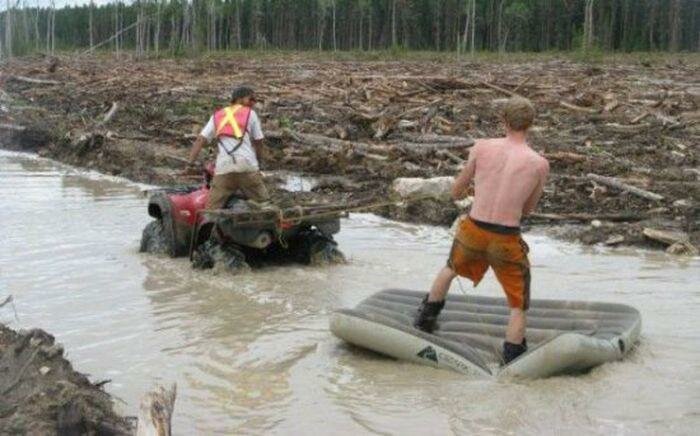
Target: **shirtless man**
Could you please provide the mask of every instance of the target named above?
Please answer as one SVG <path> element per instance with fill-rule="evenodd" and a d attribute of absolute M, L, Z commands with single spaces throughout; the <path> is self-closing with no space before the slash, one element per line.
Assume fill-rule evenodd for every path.
<path fill-rule="evenodd" d="M 437 318 L 445 303 L 445 297 L 454 278 L 458 275 L 471 279 L 476 287 L 491 266 L 507 297 L 510 313 L 503 350 L 503 359 L 506 364 L 528 350 L 525 338 L 526 314 L 530 298 L 530 272 L 527 245 L 520 235 L 520 221 L 522 216 L 532 212 L 540 199 L 550 169 L 547 160 L 530 148 L 526 140 L 528 130 L 535 117 L 534 106 L 525 98 L 513 98 L 507 103 L 503 114 L 506 136 L 502 138 L 478 140 L 471 150 L 468 160 L 452 186 L 452 196 L 456 200 L 466 197 L 469 184 L 474 181 L 475 197 L 469 216 L 460 222 L 447 264 L 438 274 L 429 293 L 422 302 L 415 319 L 415 327 L 430 333 L 435 329 Z"/>

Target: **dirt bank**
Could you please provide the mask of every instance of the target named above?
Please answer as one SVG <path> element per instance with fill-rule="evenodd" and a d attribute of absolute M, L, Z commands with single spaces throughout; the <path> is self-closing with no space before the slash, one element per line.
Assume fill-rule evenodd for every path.
<path fill-rule="evenodd" d="M 630 244 L 666 248 L 676 240 L 686 241 L 674 251 L 688 251 L 700 244 L 700 174 L 698 159 L 700 132 L 700 83 L 697 58 L 670 58 L 646 62 L 589 65 L 562 60 L 546 60 L 521 63 L 416 62 L 338 62 L 313 60 L 304 56 L 286 55 L 278 58 L 252 59 L 143 60 L 65 57 L 52 61 L 40 58 L 17 60 L 3 66 L 0 108 L 4 147 L 33 151 L 65 162 L 149 183 L 176 183 L 175 171 L 181 169 L 187 148 L 212 111 L 225 102 L 232 84 L 249 83 L 256 87 L 262 100 L 258 107 L 267 134 L 270 153 L 263 162 L 266 170 L 290 170 L 309 175 L 343 176 L 316 189 L 316 196 L 330 202 L 363 199 L 370 203 L 385 201 L 394 178 L 453 175 L 467 156 L 471 139 L 500 134 L 499 109 L 507 97 L 518 94 L 532 99 L 539 109 L 538 124 L 533 133 L 531 143 L 551 161 L 552 173 L 539 213 L 527 220 L 530 225 L 584 224 L 564 236 L 587 243 Z M 385 207 L 380 213 L 403 220 L 448 225 L 460 211 L 450 202 L 429 200 L 425 204 Z"/>
<path fill-rule="evenodd" d="M 129 421 L 114 412 L 111 397 L 102 390 L 102 383 L 93 384 L 85 375 L 76 372 L 63 356 L 63 347 L 54 341 L 54 337 L 40 329 L 16 332 L 0 324 L 0 434 L 35 434 L 40 435 L 69 434 L 115 435 L 132 434 L 133 429 Z"/>

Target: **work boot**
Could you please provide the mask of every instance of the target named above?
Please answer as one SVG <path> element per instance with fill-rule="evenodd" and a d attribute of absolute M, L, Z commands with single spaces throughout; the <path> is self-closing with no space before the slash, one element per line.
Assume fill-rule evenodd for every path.
<path fill-rule="evenodd" d="M 433 302 L 428 301 L 429 294 L 425 296 L 420 305 L 414 321 L 414 327 L 428 333 L 432 333 L 436 326 L 437 317 L 438 317 L 445 304 L 445 300 Z"/>
<path fill-rule="evenodd" d="M 503 351 L 503 355 L 504 365 L 508 364 L 527 351 L 527 343 L 525 338 L 523 338 L 523 342 L 520 344 L 516 344 L 506 341 L 504 342 Z"/>

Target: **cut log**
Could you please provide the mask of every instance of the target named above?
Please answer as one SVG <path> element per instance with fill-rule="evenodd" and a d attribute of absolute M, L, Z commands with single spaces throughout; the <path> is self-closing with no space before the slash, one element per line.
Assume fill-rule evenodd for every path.
<path fill-rule="evenodd" d="M 22 132 L 26 130 L 26 127 L 24 126 L 14 124 L 0 123 L 0 130 L 7 130 L 19 132 Z"/>
<path fill-rule="evenodd" d="M 22 76 L 12 75 L 6 80 L 10 80 L 14 81 L 40 85 L 59 85 L 62 83 L 54 80 L 40 79 Z"/>
<path fill-rule="evenodd" d="M 489 88 L 510 96 L 513 97 L 522 97 L 522 95 L 521 95 L 516 92 L 506 89 L 494 84 L 485 81 L 481 81 L 481 84 Z"/>
<path fill-rule="evenodd" d="M 646 218 L 646 215 L 630 213 L 626 214 L 598 214 L 576 213 L 561 214 L 549 213 L 530 213 L 526 218 L 553 221 L 563 221 L 590 222 L 596 220 L 600 221 L 619 222 L 631 222 L 640 221 Z"/>
<path fill-rule="evenodd" d="M 644 228 L 642 232 L 644 236 L 648 238 L 662 243 L 667 245 L 671 245 L 682 242 L 688 241 L 688 236 L 686 233 L 678 231 L 661 230 L 652 228 Z"/>
<path fill-rule="evenodd" d="M 403 134 L 401 138 L 411 142 L 436 144 L 441 143 L 450 144 L 455 146 L 468 147 L 472 146 L 475 142 L 473 138 L 456 136 L 432 134 L 425 134 L 414 136 Z"/>
<path fill-rule="evenodd" d="M 608 123 L 603 125 L 606 130 L 618 133 L 628 133 L 626 134 L 634 133 L 638 133 L 648 129 L 652 126 L 647 123 L 636 124 L 632 125 L 624 125 L 617 123 Z"/>
<path fill-rule="evenodd" d="M 603 176 L 591 173 L 586 176 L 592 180 L 604 185 L 615 188 L 652 201 L 660 201 L 665 198 L 661 195 L 624 183 L 617 179 L 610 177 Z"/>
<path fill-rule="evenodd" d="M 169 436 L 172 434 L 171 427 L 171 422 L 176 396 L 176 386 L 174 383 L 170 389 L 166 389 L 161 386 L 157 386 L 152 392 L 148 393 L 142 398 L 139 409 L 136 436 Z"/>
<path fill-rule="evenodd" d="M 572 104 L 565 101 L 560 101 L 560 106 L 578 112 L 592 114 L 597 114 L 601 112 L 600 110 L 586 107 L 584 107 Z"/>
<path fill-rule="evenodd" d="M 114 116 L 118 110 L 119 108 L 118 102 L 113 102 L 111 107 L 109 110 L 104 116 L 102 120 L 102 121 L 98 124 L 102 126 L 107 124 Z"/>
<path fill-rule="evenodd" d="M 585 162 L 583 161 L 589 160 L 587 156 L 571 152 L 564 152 L 563 151 L 559 152 L 545 153 L 544 157 L 549 160 L 560 161 L 572 163 Z"/>

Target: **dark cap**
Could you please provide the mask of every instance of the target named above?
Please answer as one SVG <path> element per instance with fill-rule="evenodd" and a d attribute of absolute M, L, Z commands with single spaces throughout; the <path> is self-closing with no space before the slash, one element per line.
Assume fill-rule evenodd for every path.
<path fill-rule="evenodd" d="M 253 96 L 255 92 L 253 88 L 248 86 L 242 85 L 244 86 L 239 86 L 234 88 L 232 91 L 231 97 L 231 101 L 235 101 L 238 99 L 246 97 Z"/>

